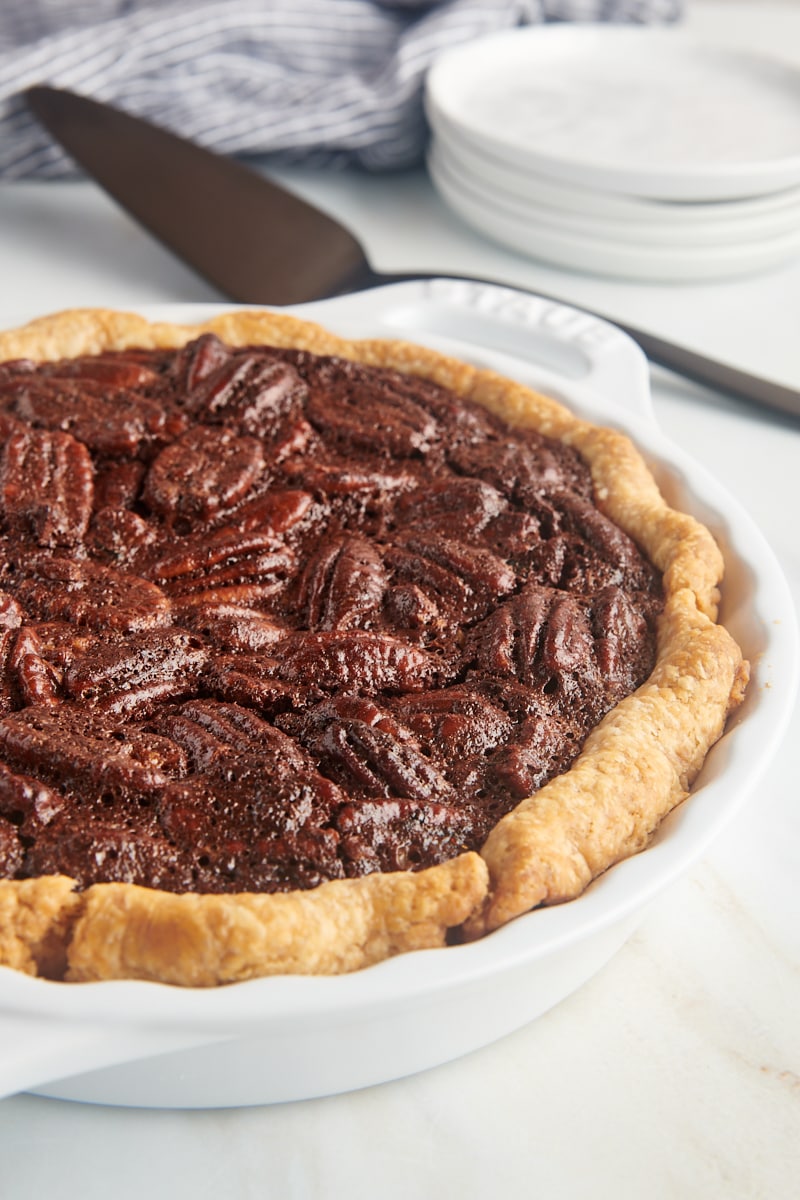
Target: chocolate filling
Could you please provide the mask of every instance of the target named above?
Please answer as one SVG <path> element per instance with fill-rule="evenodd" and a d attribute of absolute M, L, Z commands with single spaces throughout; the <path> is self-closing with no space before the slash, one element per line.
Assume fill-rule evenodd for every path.
<path fill-rule="evenodd" d="M 274 891 L 312 887 L 324 880 L 432 865 L 480 845 L 500 817 L 570 764 L 600 717 L 648 676 L 654 661 L 654 623 L 661 606 L 660 577 L 629 538 L 594 506 L 589 469 L 569 447 L 504 422 L 431 382 L 338 359 L 266 347 L 232 349 L 206 334 L 180 351 L 133 351 L 40 365 L 20 360 L 0 366 L 0 878 L 66 873 L 80 884 L 121 880 L 174 891 Z"/>

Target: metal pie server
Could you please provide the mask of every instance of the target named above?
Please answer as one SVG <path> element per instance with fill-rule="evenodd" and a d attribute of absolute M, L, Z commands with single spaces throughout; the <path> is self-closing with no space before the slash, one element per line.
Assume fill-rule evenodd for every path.
<path fill-rule="evenodd" d="M 350 231 L 323 212 L 238 161 L 207 150 L 121 110 L 62 89 L 36 85 L 25 92 L 29 107 L 48 131 L 92 178 L 161 242 L 229 298 L 237 302 L 279 306 L 297 304 L 402 280 L 432 278 L 446 273 L 381 274 L 373 270 L 360 243 Z M 749 374 L 611 318 L 605 317 L 637 342 L 650 361 L 697 383 L 773 410 L 800 416 L 800 393 L 778 383 Z M 555 303 L 567 303 L 557 297 L 536 293 Z"/>

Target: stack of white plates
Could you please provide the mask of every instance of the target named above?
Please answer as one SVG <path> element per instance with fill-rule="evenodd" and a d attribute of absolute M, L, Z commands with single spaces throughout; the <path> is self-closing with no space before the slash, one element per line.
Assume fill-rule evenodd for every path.
<path fill-rule="evenodd" d="M 469 224 L 498 242 L 525 254 L 574 269 L 635 279 L 686 281 L 743 275 L 783 263 L 800 252 L 800 71 L 787 63 L 703 44 L 674 29 L 580 24 L 537 26 L 507 31 L 465 44 L 441 55 L 427 76 L 426 109 L 432 133 L 428 161 L 431 178 L 445 202 Z"/>

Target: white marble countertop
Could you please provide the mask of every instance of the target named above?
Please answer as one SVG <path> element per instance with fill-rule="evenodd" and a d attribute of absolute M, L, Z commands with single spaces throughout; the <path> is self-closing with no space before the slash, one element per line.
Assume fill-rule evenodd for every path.
<path fill-rule="evenodd" d="M 796 798 L 800 766 L 800 721 L 790 733 L 752 799 L 701 862 L 655 902 L 641 927 L 600 973 L 554 1010 L 498 1043 L 436 1070 L 360 1092 L 272 1107 L 207 1111 L 157 1111 L 95 1107 L 23 1095 L 0 1101 L 0 1196 L 5 1200 L 43 1197 L 126 1200 L 146 1196 L 328 1198 L 483 1197 L 701 1198 L 783 1200 L 798 1194 L 800 1159 L 800 821 Z M 479 238 L 445 210 L 422 171 L 389 178 L 290 172 L 281 178 L 358 229 L 378 269 L 429 269 L 502 278 L 619 317 L 800 389 L 800 260 L 750 279 L 689 286 L 611 282 L 521 259 Z M 42 312 L 75 305 L 215 300 L 215 294 L 145 235 L 89 183 L 0 185 L 0 325 L 15 324 Z M 655 410 L 662 429 L 710 469 L 745 505 L 770 541 L 800 603 L 800 549 L 795 528 L 800 507 L 800 424 L 652 372 Z M 800 4 L 689 2 L 687 27 L 710 37 L 800 56 Z"/>

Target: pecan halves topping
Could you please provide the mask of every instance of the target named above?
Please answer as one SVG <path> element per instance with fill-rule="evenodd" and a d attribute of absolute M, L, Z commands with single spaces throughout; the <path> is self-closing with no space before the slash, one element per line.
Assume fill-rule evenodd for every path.
<path fill-rule="evenodd" d="M 207 600 L 199 603 L 195 596 L 177 598 L 173 605 L 173 612 L 178 623 L 198 631 L 211 646 L 224 654 L 242 653 L 251 655 L 267 651 L 288 636 L 290 629 L 283 623 L 244 605 Z"/>
<path fill-rule="evenodd" d="M 439 431 L 438 421 L 417 402 L 412 385 L 401 375 L 366 371 L 365 377 L 351 371 L 351 365 L 343 360 L 332 360 L 321 366 L 318 377 L 310 383 L 310 394 L 306 407 L 308 419 L 331 439 L 345 446 L 371 450 L 401 458 L 424 454 L 433 446 Z"/>
<path fill-rule="evenodd" d="M 103 507 L 94 515 L 88 539 L 89 548 L 99 559 L 124 568 L 132 568 L 144 551 L 158 540 L 158 534 L 152 523 L 126 508 Z"/>
<path fill-rule="evenodd" d="M 207 578 L 215 570 L 222 572 L 235 563 L 254 558 L 265 558 L 273 561 L 272 571 L 279 564 L 288 567 L 294 559 L 283 541 L 270 530 L 241 531 L 235 527 L 225 527 L 209 532 L 176 539 L 165 549 L 160 546 L 155 556 L 147 556 L 142 565 L 142 573 L 161 585 L 168 585 L 192 576 Z"/>
<path fill-rule="evenodd" d="M 159 372 L 133 354 L 99 355 L 90 359 L 64 360 L 44 366 L 45 376 L 52 379 L 66 379 L 101 384 L 108 388 L 139 390 L 147 390 L 157 387 L 160 381 Z"/>
<path fill-rule="evenodd" d="M 95 463 L 94 490 L 94 505 L 96 512 L 105 508 L 120 509 L 131 509 L 138 501 L 148 466 L 144 462 L 137 460 L 114 458 L 107 460 L 97 456 Z"/>
<path fill-rule="evenodd" d="M 228 432 L 199 427 L 190 431 L 164 449 L 151 465 L 143 491 L 143 498 L 153 511 L 169 519 L 180 517 L 207 520 L 219 511 L 232 507 L 245 497 L 264 469 L 265 461 L 262 446 L 258 440 L 248 437 L 240 437 Z"/>
<path fill-rule="evenodd" d="M 161 627 L 170 623 L 171 617 L 168 600 L 159 587 L 135 574 L 96 563 L 57 557 L 46 559 L 39 556 L 32 556 L 25 566 L 25 575 L 18 587 L 17 595 L 33 613 L 42 620 L 66 620 L 75 625 L 101 630 L 132 631 Z"/>
<path fill-rule="evenodd" d="M 646 648 L 648 644 L 648 620 L 652 619 L 658 607 L 655 601 L 650 606 L 636 607 L 621 588 L 609 587 L 600 592 L 594 600 L 592 621 L 596 639 L 596 651 L 598 666 L 603 678 L 611 685 L 620 688 L 620 695 L 628 691 L 646 676 L 650 664 Z"/>
<path fill-rule="evenodd" d="M 571 448 L 532 432 L 514 430 L 487 410 L 428 380 L 339 358 L 252 344 L 231 347 L 207 333 L 177 352 L 140 350 L 39 366 L 21 361 L 0 367 L 0 875 L 68 874 L 83 888 L 101 880 L 186 892 L 280 892 L 377 872 L 418 870 L 479 847 L 501 816 L 570 761 L 598 717 L 650 669 L 660 595 L 637 549 L 589 505 L 592 473 Z"/>
<path fill-rule="evenodd" d="M 492 485 L 504 496 L 528 508 L 543 495 L 559 488 L 586 487 L 585 474 L 576 457 L 560 447 L 558 457 L 535 433 L 524 443 L 495 437 L 456 446 L 447 455 L 454 468 L 468 476 L 476 477 Z"/>
<path fill-rule="evenodd" d="M 146 551 L 138 562 L 143 575 L 156 581 L 166 594 L 179 605 L 231 605 L 243 607 L 258 604 L 283 590 L 287 582 L 295 573 L 297 561 L 294 551 L 269 528 L 242 531 L 234 526 L 225 526 L 204 534 L 195 534 L 176 539 L 166 550 L 159 546 L 155 556 Z"/>
<path fill-rule="evenodd" d="M 12 434 L 5 446 L 0 461 L 0 510 L 10 531 L 23 537 L 30 536 L 41 546 L 66 549 L 80 545 L 86 533 L 92 511 L 93 497 L 93 465 L 88 449 L 68 434 L 43 430 L 30 430 Z"/>
<path fill-rule="evenodd" d="M 24 626 L 17 632 L 8 661 L 8 669 L 15 676 L 18 689 L 24 704 L 56 704 L 61 696 L 61 674 L 55 666 L 43 657 L 41 643 L 34 629 Z"/>
<path fill-rule="evenodd" d="M 344 877 L 344 870 L 338 855 L 338 835 L 331 825 L 332 814 L 345 801 L 335 784 L 318 773 L 310 761 L 288 763 L 278 754 L 270 771 L 265 772 L 261 753 L 239 753 L 215 759 L 205 772 L 171 784 L 161 793 L 157 808 L 158 820 L 172 842 L 192 856 L 200 868 L 213 867 L 214 882 L 210 890 L 285 890 L 294 886 L 311 887 L 325 879 Z"/>
<path fill-rule="evenodd" d="M 301 709 L 321 699 L 324 693 L 315 680 L 295 682 L 280 678 L 275 673 L 278 661 L 274 658 L 258 655 L 232 654 L 218 656 L 209 664 L 203 679 L 204 692 L 221 700 L 249 707 L 260 713 L 282 713 L 288 710 Z"/>
<path fill-rule="evenodd" d="M 366 496 L 372 495 L 390 497 L 415 487 L 416 483 L 413 475 L 398 470 L 384 469 L 371 469 L 366 465 L 332 457 L 325 461 L 317 461 L 303 457 L 296 461 L 287 463 L 283 469 L 286 476 L 307 488 L 327 496 Z"/>
<path fill-rule="evenodd" d="M 229 424 L 244 433 L 267 437 L 275 432 L 282 420 L 297 410 L 307 397 L 307 387 L 294 367 L 288 363 L 269 358 L 262 354 L 244 352 L 231 356 L 209 373 L 187 395 L 188 408 L 205 422 Z"/>
<path fill-rule="evenodd" d="M 185 724 L 191 723 L 197 730 L 201 730 L 224 750 L 225 757 L 232 759 L 237 754 L 255 754 L 266 751 L 280 757 L 283 767 L 295 769 L 306 769 L 313 765 L 305 753 L 293 739 L 251 710 L 236 704 L 206 699 L 195 699 L 184 702 L 171 712 L 172 716 L 180 718 Z"/>
<path fill-rule="evenodd" d="M 492 486 L 478 478 L 445 478 L 418 488 L 399 497 L 395 507 L 397 521 L 420 529 L 444 532 L 451 530 L 455 521 L 462 533 L 475 536 L 507 509 L 507 500 Z"/>
<path fill-rule="evenodd" d="M 473 638 L 478 666 L 489 673 L 512 675 L 525 684 L 542 683 L 548 686 L 551 678 L 575 670 L 579 665 L 592 666 L 593 639 L 588 619 L 578 600 L 551 590 L 529 585 L 474 629 Z"/>
<path fill-rule="evenodd" d="M 551 497 L 558 507 L 561 523 L 566 529 L 574 531 L 610 569 L 606 574 L 606 583 L 615 585 L 623 583 L 629 588 L 653 591 L 658 586 L 656 569 L 642 557 L 632 539 L 599 510 L 590 500 L 572 492 L 560 491 Z"/>
<path fill-rule="evenodd" d="M 438 534 L 412 536 L 388 548 L 385 554 L 385 561 L 396 579 L 414 584 L 433 599 L 438 608 L 450 613 L 457 624 L 485 616 L 497 599 L 513 591 L 517 581 L 515 572 L 506 562 L 486 548 L 469 546 Z"/>
<path fill-rule="evenodd" d="M 170 374 L 180 394 L 190 393 L 205 379 L 228 361 L 231 351 L 217 336 L 211 333 L 204 333 L 190 342 L 177 353 L 173 361 Z"/>
<path fill-rule="evenodd" d="M 369 701 L 356 698 L 342 697 L 326 703 L 311 711 L 304 723 L 303 742 L 326 772 L 357 793 L 368 796 L 391 796 L 423 801 L 451 798 L 451 786 L 432 761 L 422 753 L 419 744 L 411 731 L 402 727 L 390 714 Z"/>
<path fill-rule="evenodd" d="M 108 456 L 123 455 L 129 456 L 149 455 L 154 448 L 176 436 L 186 425 L 181 414 L 167 413 L 158 402 L 125 389 L 111 388 L 92 380 L 59 379 L 34 376 L 8 386 L 14 399 L 14 413 L 33 426 L 70 434 L 94 452 Z"/>
<path fill-rule="evenodd" d="M 165 739 L 128 730 L 118 722 L 98 716 L 92 720 L 70 703 L 63 703 L 55 707 L 32 706 L 0 720 L 0 747 L 8 764 L 19 771 L 35 774 L 52 785 L 95 795 L 119 799 L 153 798 L 172 778 L 185 772 L 185 757 L 175 744 Z"/>
<path fill-rule="evenodd" d="M 573 597 L 558 597 L 552 606 L 546 624 L 541 653 L 542 667 L 546 671 L 561 675 L 575 671 L 580 667 L 590 668 L 593 659 L 594 639 L 585 607 Z"/>
<path fill-rule="evenodd" d="M 0 814 L 25 831 L 39 829 L 50 823 L 57 814 L 64 810 L 68 803 L 64 795 L 43 783 L 34 777 L 12 772 L 6 765 L 0 763 Z"/>
<path fill-rule="evenodd" d="M 315 507 L 313 497 L 309 492 L 298 488 L 272 487 L 268 492 L 243 502 L 223 518 L 230 532 L 248 533 L 255 531 L 278 538 L 290 539 L 296 536 L 315 515 Z"/>
<path fill-rule="evenodd" d="M 432 686 L 446 678 L 451 668 L 445 661 L 393 636 L 358 630 L 327 633 L 297 633 L 278 646 L 272 670 L 277 677 L 293 682 L 312 681 L 320 688 L 353 691 L 364 689 L 372 692 L 395 691 L 416 691 Z"/>
<path fill-rule="evenodd" d="M 513 722 L 506 711 L 482 693 L 480 688 L 466 684 L 459 684 L 452 687 L 399 698 L 392 706 L 424 747 L 435 747 L 437 755 L 449 764 L 456 765 L 475 756 L 484 756 L 507 740 L 513 730 Z"/>
<path fill-rule="evenodd" d="M 418 801 L 407 799 L 375 798 L 344 806 L 337 815 L 336 827 L 341 839 L 341 855 L 345 859 L 347 875 L 360 875 L 378 871 L 386 872 L 411 870 L 423 864 L 440 863 L 452 858 L 468 847 L 474 836 L 474 824 L 471 814 L 463 808 L 440 801 Z"/>
<path fill-rule="evenodd" d="M 556 757 L 552 753 L 553 715 L 548 713 L 546 717 L 529 716 L 515 732 L 511 741 L 494 752 L 487 761 L 484 783 L 494 793 L 510 797 L 514 803 L 533 794 L 550 778 L 566 768 L 580 749 L 580 743 L 567 737 L 563 741 L 564 750 Z M 564 722 L 564 730 L 568 731 L 568 723 Z"/>
<path fill-rule="evenodd" d="M 298 601 L 307 616 L 307 625 L 310 630 L 343 630 L 359 625 L 380 607 L 386 587 L 387 579 L 381 555 L 371 542 L 357 536 L 341 536 L 324 543 L 309 560 L 300 581 Z"/>
<path fill-rule="evenodd" d="M 185 603 L 192 599 L 201 606 L 216 603 L 244 606 L 261 603 L 283 591 L 285 578 L 290 574 L 295 563 L 295 558 L 291 551 L 284 551 L 246 556 L 230 563 L 222 563 L 201 574 L 181 577 L 164 584 L 164 593 Z"/>
<path fill-rule="evenodd" d="M 125 712 L 135 699 L 147 697 L 161 701 L 175 698 L 194 690 L 208 657 L 207 648 L 198 634 L 180 628 L 139 632 L 118 640 L 100 641 L 75 657 L 64 676 L 64 689 L 70 697 L 86 701 L 104 701 L 106 706 Z"/>
<path fill-rule="evenodd" d="M 187 892 L 202 886 L 204 881 L 191 858 L 181 851 L 160 828 L 151 809 L 119 805 L 112 808 L 92 808 L 88 818 L 76 824 L 65 812 L 38 833 L 33 844 L 26 848 L 22 876 L 68 876 L 75 886 L 85 889 L 98 882 L 134 884 L 146 878 L 150 888 L 174 892 Z"/>

